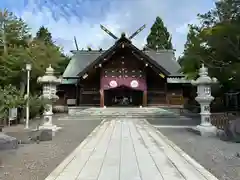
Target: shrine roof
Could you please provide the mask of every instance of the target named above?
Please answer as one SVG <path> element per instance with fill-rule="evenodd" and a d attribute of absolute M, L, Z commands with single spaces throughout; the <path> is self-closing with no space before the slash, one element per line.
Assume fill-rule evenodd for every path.
<path fill-rule="evenodd" d="M 160 50 L 156 52 L 156 51 L 151 50 L 149 51 L 148 51 L 143 52 L 151 58 L 151 59 L 155 61 L 170 73 L 170 75 L 168 76 L 175 75 L 180 75 L 179 71 L 181 67 L 180 66 L 175 57 L 174 52 L 173 50 Z"/>
<path fill-rule="evenodd" d="M 77 79 L 71 79 L 71 78 L 78 77 L 79 73 L 83 72 L 85 70 L 94 63 L 102 56 L 103 56 L 113 49 L 115 45 L 104 51 L 94 50 L 90 51 L 86 50 L 72 51 L 73 55 L 63 75 L 63 78 L 68 78 L 70 79 L 64 79 L 63 84 L 75 84 L 77 81 Z M 173 50 L 160 50 L 158 51 L 151 50 L 147 51 L 141 51 L 141 52 L 152 60 L 154 64 L 155 64 L 161 67 L 167 72 L 168 72 L 169 76 L 183 76 L 181 75 L 183 74 L 179 73 L 180 67 L 179 63 L 176 61 Z M 132 44 L 129 45 L 133 46 Z"/>
<path fill-rule="evenodd" d="M 78 73 L 82 71 L 83 69 L 89 65 L 94 61 L 101 55 L 103 51 L 102 52 L 96 51 L 77 51 L 72 53 L 74 53 L 74 54 L 71 59 L 68 65 L 63 74 L 63 77 L 77 77 Z M 64 79 L 63 82 L 63 84 L 75 84 L 77 81 L 77 79 Z"/>

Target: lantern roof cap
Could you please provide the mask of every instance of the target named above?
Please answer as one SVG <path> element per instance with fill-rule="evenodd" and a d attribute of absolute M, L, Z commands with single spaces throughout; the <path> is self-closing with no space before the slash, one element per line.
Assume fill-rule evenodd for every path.
<path fill-rule="evenodd" d="M 54 75 L 54 70 L 51 66 L 51 65 L 50 63 L 49 67 L 46 68 L 46 71 L 44 76 L 40 77 L 39 77 L 37 81 L 40 83 L 45 84 L 60 84 L 62 82 L 62 78 L 58 78 L 55 76 Z"/>
<path fill-rule="evenodd" d="M 46 68 L 46 74 L 49 75 L 53 75 L 54 74 L 54 70 L 51 65 L 50 63 L 49 67 Z"/>
<path fill-rule="evenodd" d="M 203 65 L 205 64 L 202 64 L 200 69 L 199 70 L 199 76 L 195 81 L 194 79 L 191 83 L 194 85 L 204 85 L 217 83 L 217 79 L 216 78 L 212 78 L 208 76 L 208 68 Z"/>

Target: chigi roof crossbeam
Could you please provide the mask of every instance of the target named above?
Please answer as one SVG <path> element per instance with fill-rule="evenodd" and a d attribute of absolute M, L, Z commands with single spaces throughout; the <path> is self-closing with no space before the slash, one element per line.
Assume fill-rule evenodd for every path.
<path fill-rule="evenodd" d="M 145 24 L 139 28 L 130 36 L 128 38 L 130 41 L 132 39 L 139 34 L 142 30 L 146 28 L 146 25 Z M 102 25 L 100 25 L 100 28 L 113 38 L 113 39 L 117 40 L 120 39 L 105 27 Z M 124 34 L 126 33 L 121 33 Z"/>

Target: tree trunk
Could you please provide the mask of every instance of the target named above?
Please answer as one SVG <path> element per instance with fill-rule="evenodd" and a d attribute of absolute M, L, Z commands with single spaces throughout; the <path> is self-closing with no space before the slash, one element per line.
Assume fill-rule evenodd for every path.
<path fill-rule="evenodd" d="M 20 94 L 23 95 L 24 95 L 25 91 L 25 89 L 26 83 L 22 81 L 20 84 Z"/>
<path fill-rule="evenodd" d="M 24 96 L 26 87 L 26 76 L 25 78 L 23 74 L 22 76 L 22 79 L 20 83 L 20 93 L 23 97 Z"/>
<path fill-rule="evenodd" d="M 3 32 L 2 37 L 4 49 L 4 55 L 8 55 L 8 49 L 6 37 L 5 30 L 5 26 L 4 21 L 2 25 Z"/>

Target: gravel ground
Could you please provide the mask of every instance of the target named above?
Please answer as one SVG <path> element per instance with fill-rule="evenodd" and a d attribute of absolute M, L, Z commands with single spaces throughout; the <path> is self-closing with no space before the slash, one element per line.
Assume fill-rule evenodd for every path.
<path fill-rule="evenodd" d="M 161 132 L 190 156 L 192 157 L 213 174 L 220 180 L 240 180 L 240 144 L 227 142 L 224 142 L 216 138 L 205 138 L 194 134 L 194 133 L 190 132 L 185 129 L 171 128 L 159 128 L 160 132 Z"/>
<path fill-rule="evenodd" d="M 40 144 L 31 144 L 23 145 L 16 150 L 4 151 L 0 151 L 0 158 L 4 167 L 0 168 L 0 180 L 43 180 L 70 154 L 87 136 L 100 122 L 99 120 L 79 121 L 59 121 L 55 120 L 54 123 L 64 128 L 61 131 L 57 132 L 55 136 L 52 141 L 46 142 L 40 142 Z M 22 125 L 17 127 L 13 127 L 16 128 L 22 129 Z"/>

